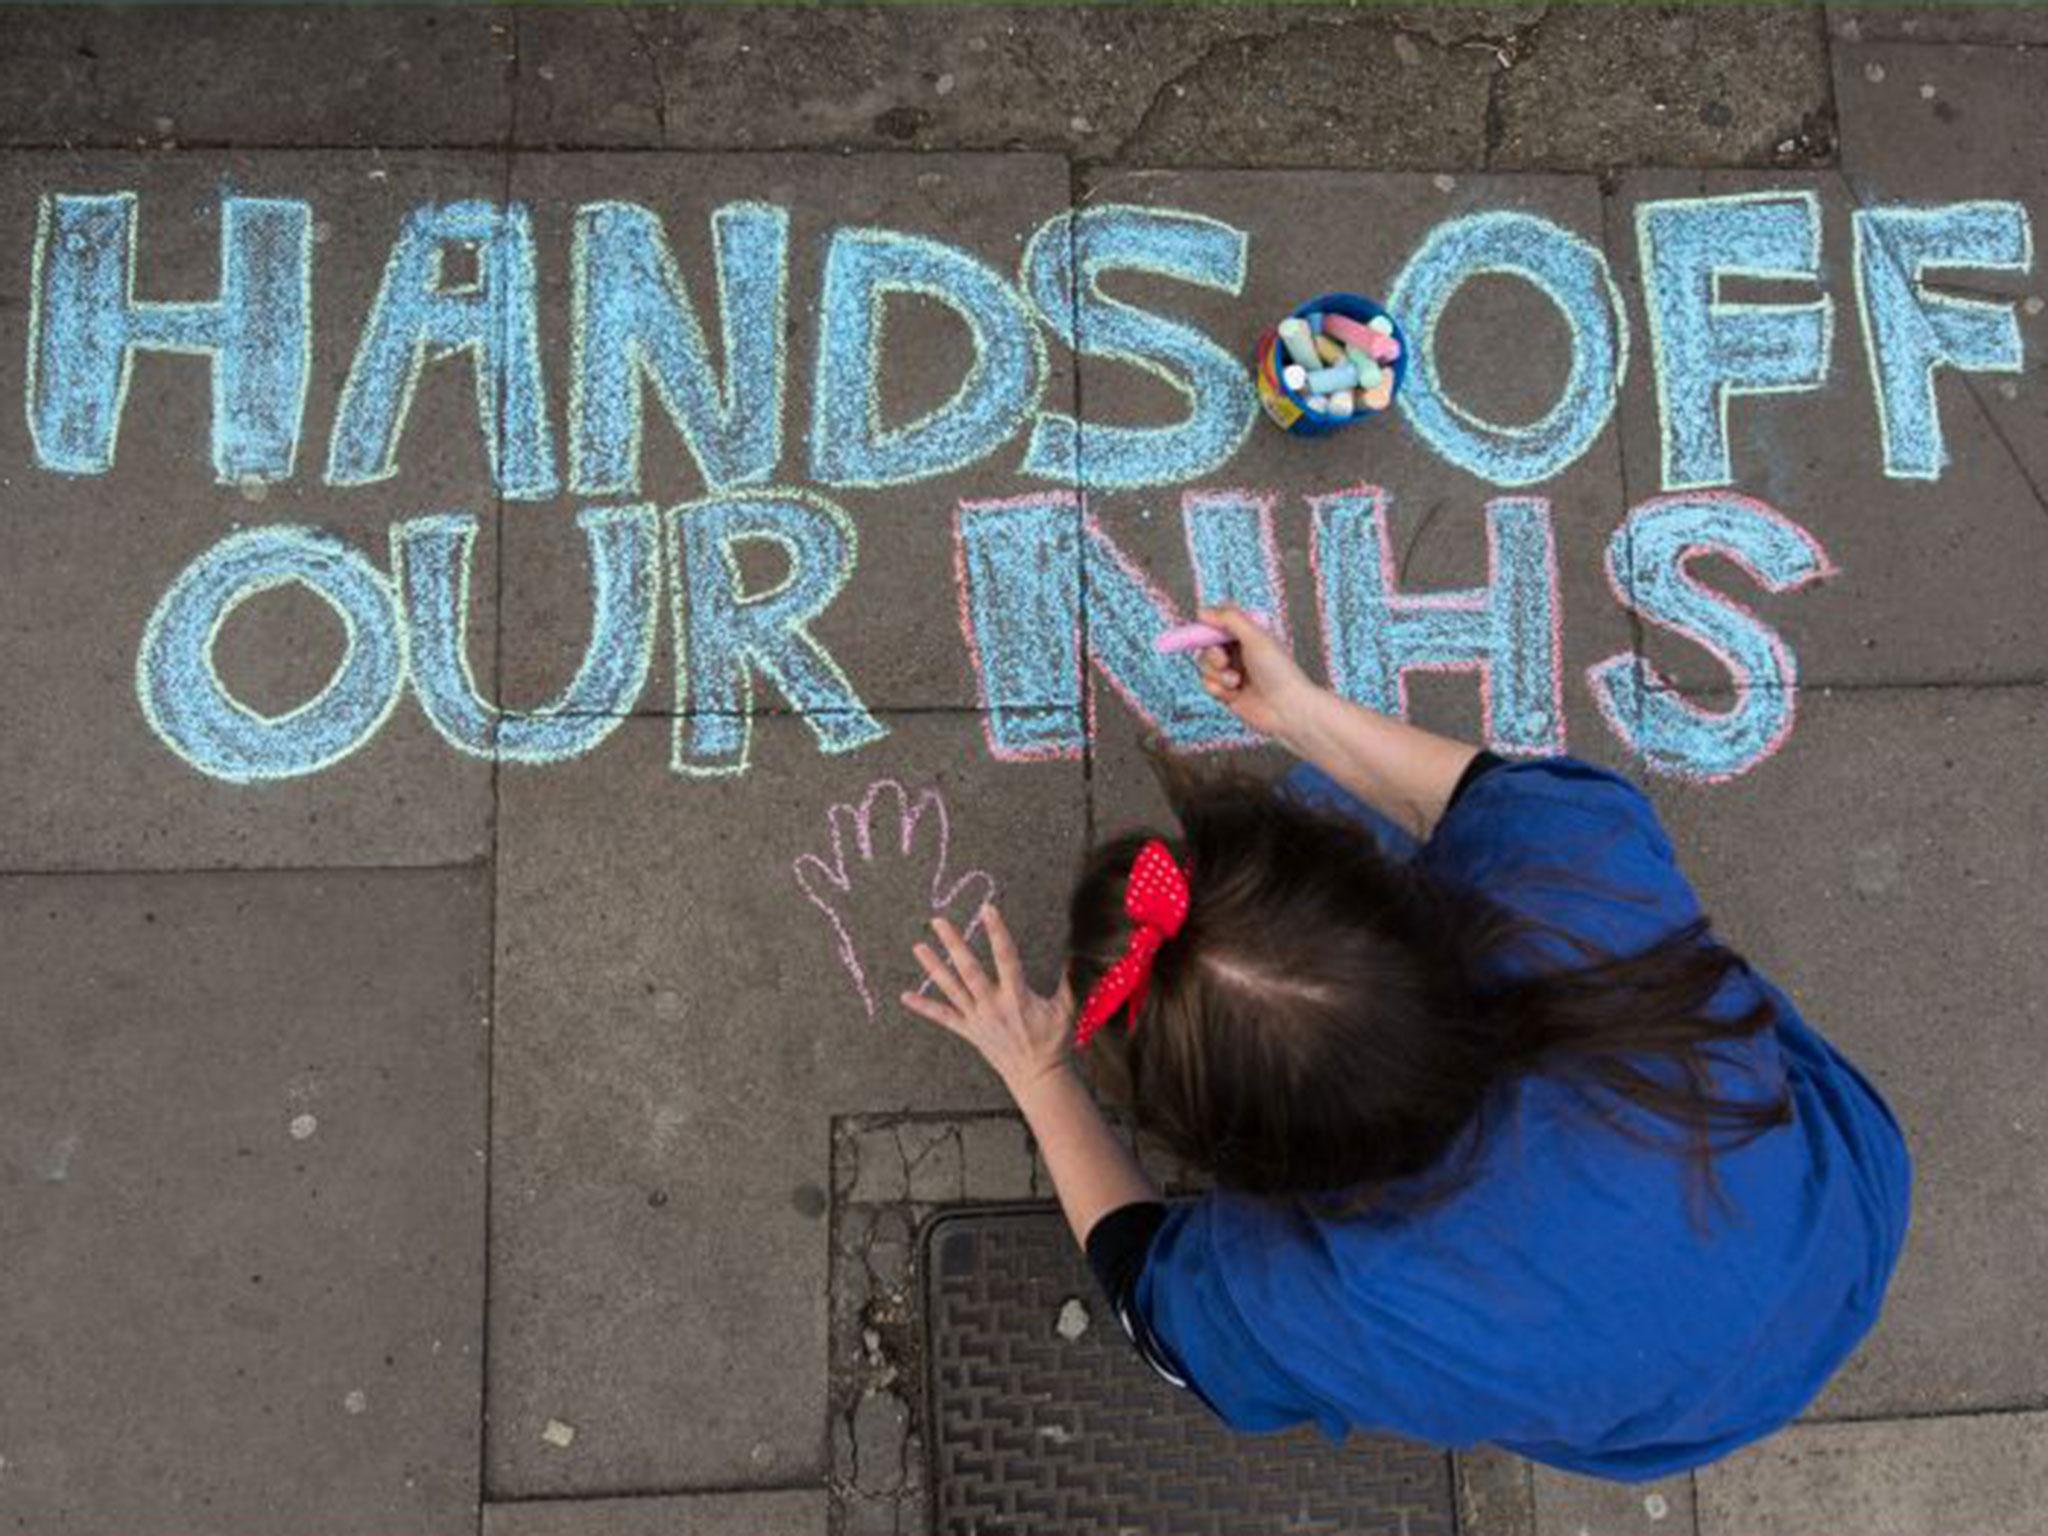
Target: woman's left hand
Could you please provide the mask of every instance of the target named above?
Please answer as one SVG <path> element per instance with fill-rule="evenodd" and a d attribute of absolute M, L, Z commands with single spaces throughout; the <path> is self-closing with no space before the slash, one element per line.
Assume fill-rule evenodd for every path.
<path fill-rule="evenodd" d="M 901 997 L 906 1009 L 954 1032 L 974 1046 L 1015 1097 L 1039 1079 L 1061 1067 L 1067 1059 L 1074 1014 L 1072 990 L 1064 979 L 1051 997 L 1030 990 L 1013 940 L 998 910 L 991 904 L 981 913 L 997 972 L 992 979 L 954 926 L 942 918 L 934 918 L 931 925 L 946 954 L 944 959 L 927 944 L 915 944 L 913 952 L 943 1000 L 909 992 Z"/>

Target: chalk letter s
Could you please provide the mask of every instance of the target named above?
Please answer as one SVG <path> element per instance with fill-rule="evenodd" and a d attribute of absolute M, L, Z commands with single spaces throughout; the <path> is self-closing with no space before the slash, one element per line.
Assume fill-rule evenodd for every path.
<path fill-rule="evenodd" d="M 1694 556 L 1711 553 L 1736 562 L 1770 593 L 1787 592 L 1835 573 L 1826 553 L 1810 534 L 1763 502 L 1726 491 L 1685 493 L 1654 498 L 1636 507 L 1610 537 L 1606 559 L 1608 580 L 1622 606 L 1697 643 L 1716 657 L 1729 672 L 1734 701 L 1726 711 L 1708 712 L 1680 696 L 1648 663 L 1623 653 L 1591 667 L 1588 681 L 1604 717 L 1623 743 L 1663 774 L 1704 781 L 1730 780 L 1761 763 L 1782 745 L 1793 725 L 1797 704 L 1797 660 L 1781 638 L 1743 605 L 1704 588 L 1687 570 Z"/>
<path fill-rule="evenodd" d="M 1936 404 L 1934 374 L 1941 366 L 1967 371 L 2015 373 L 2023 367 L 2023 346 L 2011 304 L 1935 296 L 1922 285 L 1929 268 L 1966 268 L 2025 273 L 2032 265 L 2031 226 L 2024 206 L 2013 201 L 1977 201 L 1933 207 L 1888 206 L 1854 211 L 1853 226 L 1858 301 L 1868 361 L 1879 408 L 1885 474 L 1892 478 L 1937 479 L 1948 460 Z"/>
<path fill-rule="evenodd" d="M 813 478 L 838 487 L 878 487 L 933 477 L 975 462 L 1007 441 L 1034 412 L 1045 385 L 1047 362 L 1043 338 L 1014 287 L 977 259 L 951 245 L 880 229 L 838 230 L 828 250 L 820 311 L 810 448 Z M 892 293 L 916 293 L 948 305 L 967 323 L 975 354 L 970 370 L 950 400 L 905 426 L 887 429 L 882 424 L 881 373 L 887 296 Z"/>
<path fill-rule="evenodd" d="M 1444 458 L 1480 478 L 1505 487 L 1536 484 L 1561 472 L 1585 452 L 1611 417 L 1627 367 L 1628 329 L 1623 305 L 1600 248 L 1545 219 L 1529 213 L 1496 210 L 1455 218 L 1434 228 L 1395 281 L 1387 304 L 1415 340 L 1398 405 L 1417 432 Z M 1487 422 L 1449 398 L 1436 371 L 1435 331 L 1450 300 L 1469 278 L 1488 273 L 1518 276 L 1536 286 L 1560 309 L 1570 333 L 1571 367 L 1560 399 L 1534 423 L 1506 427 Z"/>
<path fill-rule="evenodd" d="M 473 200 L 415 208 L 406 218 L 390 255 L 337 409 L 325 476 L 331 486 L 355 486 L 388 479 L 398 473 L 397 450 L 421 369 L 430 358 L 468 351 L 474 362 L 477 418 L 496 486 L 508 499 L 543 500 L 557 493 L 557 479 L 538 350 L 533 239 L 527 209 Z M 444 258 L 450 244 L 475 247 L 476 281 L 452 289 L 442 285 Z"/>
<path fill-rule="evenodd" d="M 853 572 L 857 548 L 855 525 L 841 509 L 819 498 L 795 491 L 737 492 L 672 509 L 669 516 L 677 701 L 671 765 L 676 773 L 697 777 L 730 776 L 745 772 L 751 747 L 754 671 L 764 673 L 804 717 L 825 753 L 848 752 L 882 739 L 888 730 L 870 714 L 836 661 L 810 633 L 808 626 L 835 598 Z M 747 594 L 735 547 L 749 540 L 779 544 L 789 564 L 781 583 L 767 591 Z"/>
<path fill-rule="evenodd" d="M 1664 490 L 1728 484 L 1732 476 L 1727 428 L 1729 396 L 1808 391 L 1822 386 L 1829 370 L 1834 310 L 1828 295 L 1803 304 L 1722 303 L 1719 294 L 1723 276 L 1806 281 L 1819 280 L 1820 218 L 1818 198 L 1811 191 L 1772 191 L 1713 198 L 1646 202 L 1637 207 L 1636 220 L 1658 391 Z"/>
<path fill-rule="evenodd" d="M 1102 273 L 1123 270 L 1162 275 L 1235 296 L 1242 290 L 1246 270 L 1246 233 L 1214 219 L 1173 209 L 1104 204 L 1053 217 L 1034 234 L 1021 261 L 1021 280 L 1037 312 L 1068 347 L 1083 355 L 1123 361 L 1162 380 L 1188 400 L 1187 419 L 1169 427 L 1131 428 L 1048 413 L 1037 422 L 1022 468 L 1028 474 L 1083 484 L 1088 489 L 1170 484 L 1192 480 L 1227 462 L 1241 445 L 1256 415 L 1256 398 L 1243 362 L 1195 328 L 1108 297 L 1099 290 Z"/>
<path fill-rule="evenodd" d="M 139 302 L 134 298 L 136 194 L 125 192 L 102 196 L 55 195 L 42 198 L 32 258 L 26 407 L 37 462 L 44 470 L 93 476 L 110 470 L 136 351 L 141 349 L 210 356 L 213 376 L 212 461 L 219 482 L 285 480 L 293 471 L 302 420 L 309 359 L 311 212 L 305 201 L 224 197 L 220 217 L 220 297 L 213 302 Z"/>

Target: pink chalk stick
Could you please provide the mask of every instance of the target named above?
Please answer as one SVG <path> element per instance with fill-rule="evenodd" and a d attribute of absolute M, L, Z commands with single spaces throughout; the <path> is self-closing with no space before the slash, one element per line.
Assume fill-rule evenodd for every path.
<path fill-rule="evenodd" d="M 1325 316 L 1325 333 L 1342 345 L 1356 346 L 1370 355 L 1370 342 L 1378 333 L 1374 332 L 1364 323 L 1343 315 L 1332 313 Z"/>
<path fill-rule="evenodd" d="M 1399 345 L 1390 337 L 1346 316 L 1330 314 L 1325 317 L 1325 332 L 1343 345 L 1356 346 L 1377 362 L 1392 361 L 1399 353 Z"/>
<path fill-rule="evenodd" d="M 1200 623 L 1191 623 L 1170 629 L 1160 634 L 1154 641 L 1155 650 L 1161 654 L 1177 654 L 1236 643 L 1234 638 L 1229 632 L 1218 627 Z M 1249 616 L 1262 627 L 1266 627 L 1264 616 L 1255 614 Z"/>
<path fill-rule="evenodd" d="M 1226 630 L 1200 623 L 1193 623 L 1166 630 L 1154 640 L 1155 650 L 1161 654 L 1177 654 L 1234 643 L 1233 637 Z"/>

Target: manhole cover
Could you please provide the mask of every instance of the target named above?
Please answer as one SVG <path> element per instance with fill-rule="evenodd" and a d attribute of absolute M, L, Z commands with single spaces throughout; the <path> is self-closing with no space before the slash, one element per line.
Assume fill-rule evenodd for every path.
<path fill-rule="evenodd" d="M 1067 1536 L 1095 1531 L 1117 1536 L 1453 1536 L 1449 1457 L 1391 1437 L 1354 1437 L 1338 1449 L 1307 1428 L 1281 1436 L 1237 1437 L 1215 1422 L 1198 1401 L 1159 1382 L 1129 1347 L 1057 1213 L 1003 1213 L 944 1216 L 930 1225 L 925 1258 L 935 1529 L 942 1536 Z"/>

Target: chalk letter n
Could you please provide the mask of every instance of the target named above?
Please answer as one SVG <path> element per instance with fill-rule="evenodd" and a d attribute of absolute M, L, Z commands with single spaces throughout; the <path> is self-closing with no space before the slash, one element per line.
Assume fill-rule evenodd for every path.
<path fill-rule="evenodd" d="M 711 489 L 768 480 L 781 453 L 789 219 L 785 209 L 741 202 L 718 208 L 712 215 L 725 376 L 721 392 L 684 279 L 656 214 L 638 205 L 602 201 L 578 209 L 572 264 L 572 363 L 569 428 L 572 489 L 584 496 L 635 492 L 640 484 L 644 373 Z"/>
<path fill-rule="evenodd" d="M 1047 492 L 1006 501 L 962 503 L 956 524 L 963 627 L 977 675 L 992 755 L 1007 761 L 1078 754 L 1082 747 L 1083 654 L 1145 722 L 1183 750 L 1203 750 L 1250 744 L 1255 738 L 1202 690 L 1196 669 L 1186 656 L 1161 656 L 1152 642 L 1178 620 L 1175 605 L 1068 492 Z M 1233 602 L 1284 623 L 1285 605 L 1272 538 L 1272 497 L 1234 492 L 1187 492 L 1182 507 L 1196 592 L 1203 603 Z M 1086 573 L 1085 636 L 1081 594 Z"/>

